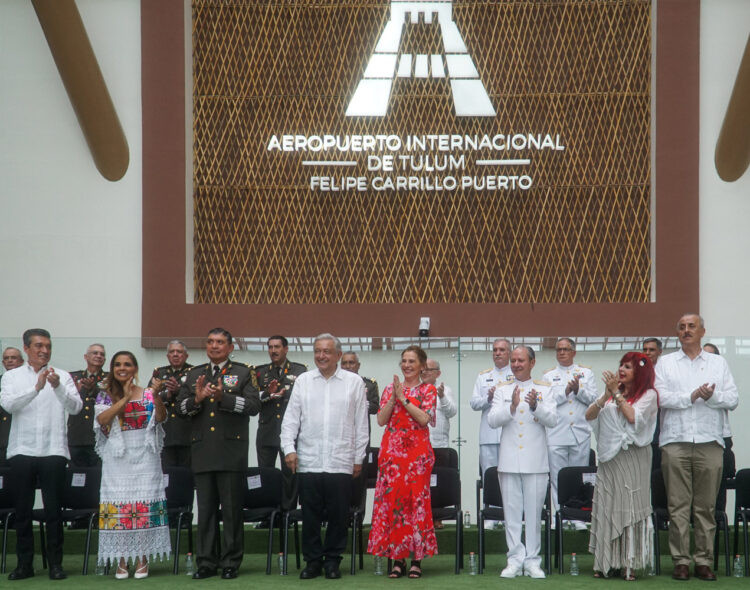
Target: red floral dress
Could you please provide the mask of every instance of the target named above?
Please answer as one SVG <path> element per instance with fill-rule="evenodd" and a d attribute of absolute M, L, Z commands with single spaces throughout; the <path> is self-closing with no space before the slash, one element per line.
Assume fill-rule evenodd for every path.
<path fill-rule="evenodd" d="M 434 455 L 430 442 L 428 425 L 423 427 L 413 420 L 401 403 L 396 402 L 390 419 L 385 428 L 378 459 L 378 476 L 375 491 L 372 524 L 368 547 L 368 553 L 396 559 L 406 559 L 413 552 L 415 561 L 438 553 L 431 511 L 430 484 Z M 421 384 L 413 388 L 404 388 L 404 394 L 410 402 L 430 415 L 434 423 L 437 392 L 433 385 Z M 387 385 L 381 399 L 381 408 L 388 402 L 393 394 L 393 385 Z"/>

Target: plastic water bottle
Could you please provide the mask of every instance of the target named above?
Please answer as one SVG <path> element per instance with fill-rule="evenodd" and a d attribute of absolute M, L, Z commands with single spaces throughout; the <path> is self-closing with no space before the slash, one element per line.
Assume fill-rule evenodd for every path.
<path fill-rule="evenodd" d="M 95 575 L 99 576 L 103 576 L 105 575 L 106 567 L 106 563 L 97 561 L 95 573 Z"/>
<path fill-rule="evenodd" d="M 375 555 L 374 558 L 374 575 L 380 576 L 384 575 L 383 556 Z"/>
<path fill-rule="evenodd" d="M 464 523 L 463 525 L 465 529 L 466 529 L 470 528 L 471 524 L 471 516 L 469 511 L 464 512 Z"/>
<path fill-rule="evenodd" d="M 185 575 L 192 576 L 195 572 L 194 562 L 192 553 L 188 552 L 186 556 L 185 563 Z"/>
<path fill-rule="evenodd" d="M 287 575 L 287 574 L 284 570 L 284 553 L 279 551 L 278 556 L 278 560 L 279 574 L 283 576 Z"/>
<path fill-rule="evenodd" d="M 733 577 L 739 578 L 744 577 L 744 570 L 741 558 L 739 554 L 735 556 L 733 570 Z"/>
<path fill-rule="evenodd" d="M 579 574 L 579 566 L 578 566 L 576 553 L 572 553 L 571 555 L 570 570 L 570 575 L 573 576 L 578 576 Z"/>
<path fill-rule="evenodd" d="M 474 552 L 470 552 L 469 557 L 469 575 L 477 575 L 478 571 L 477 557 Z"/>

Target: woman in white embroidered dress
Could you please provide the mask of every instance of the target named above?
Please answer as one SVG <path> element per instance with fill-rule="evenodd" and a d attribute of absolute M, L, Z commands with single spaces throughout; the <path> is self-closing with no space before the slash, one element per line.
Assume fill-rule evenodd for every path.
<path fill-rule="evenodd" d="M 134 561 L 135 579 L 148 577 L 148 559 L 156 556 L 169 557 L 171 546 L 166 506 L 165 485 L 160 459 L 164 435 L 162 423 L 166 418 L 166 409 L 158 394 L 162 382 L 155 380 L 151 388 L 145 390 L 136 384 L 138 367 L 136 358 L 131 352 L 121 351 L 112 356 L 106 390 L 99 393 L 95 408 L 96 449 L 102 460 L 102 474 L 100 498 L 98 563 L 118 563 L 115 578 L 123 579 L 128 577 L 128 561 Z"/>
<path fill-rule="evenodd" d="M 654 387 L 655 373 L 650 359 L 641 352 L 629 352 L 622 357 L 617 376 L 604 370 L 605 393 L 587 409 L 586 418 L 591 424 L 596 438 L 599 463 L 593 501 L 589 549 L 594 555 L 594 577 L 608 577 L 619 573 L 628 581 L 636 579 L 633 571 L 647 567 L 652 561 L 653 527 L 651 517 L 650 481 L 652 460 L 651 444 L 657 420 L 658 397 Z"/>

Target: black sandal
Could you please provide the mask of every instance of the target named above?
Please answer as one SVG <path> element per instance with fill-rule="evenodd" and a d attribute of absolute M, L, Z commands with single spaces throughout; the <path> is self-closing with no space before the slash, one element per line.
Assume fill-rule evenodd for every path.
<path fill-rule="evenodd" d="M 421 561 L 412 560 L 408 575 L 409 579 L 414 579 L 421 578 L 422 574 L 421 565 Z"/>
<path fill-rule="evenodd" d="M 405 560 L 396 560 L 393 564 L 392 568 L 388 576 L 390 578 L 394 579 L 402 577 L 405 574 L 406 564 Z"/>

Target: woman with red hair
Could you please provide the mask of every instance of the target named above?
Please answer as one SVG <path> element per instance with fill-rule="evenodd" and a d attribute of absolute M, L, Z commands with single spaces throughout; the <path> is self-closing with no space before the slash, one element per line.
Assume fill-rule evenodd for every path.
<path fill-rule="evenodd" d="M 651 443 L 657 420 L 658 397 L 654 387 L 655 373 L 650 359 L 642 353 L 630 352 L 622 357 L 617 375 L 609 371 L 603 371 L 603 380 L 606 386 L 604 394 L 587 409 L 586 416 L 596 437 L 599 462 L 593 502 L 589 549 L 594 555 L 594 577 L 608 577 L 620 570 L 625 580 L 635 580 L 634 571 L 650 565 L 652 558 L 653 528 L 651 517 L 650 481 L 652 458 Z"/>

